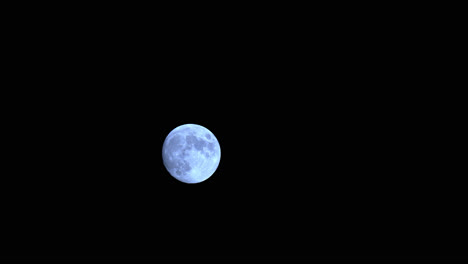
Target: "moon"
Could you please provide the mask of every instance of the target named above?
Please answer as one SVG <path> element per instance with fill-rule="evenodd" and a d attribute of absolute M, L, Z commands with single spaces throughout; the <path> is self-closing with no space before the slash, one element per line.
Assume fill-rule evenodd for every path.
<path fill-rule="evenodd" d="M 194 124 L 184 124 L 173 129 L 168 135 L 163 143 L 162 156 L 164 165 L 171 176 L 180 181 L 186 183 L 199 183 L 209 178 L 216 170 L 220 162 L 221 154 L 219 142 L 213 133 L 203 126 Z"/>

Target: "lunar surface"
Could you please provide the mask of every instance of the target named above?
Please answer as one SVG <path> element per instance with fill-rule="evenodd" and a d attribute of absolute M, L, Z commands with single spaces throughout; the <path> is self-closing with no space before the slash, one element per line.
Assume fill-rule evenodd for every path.
<path fill-rule="evenodd" d="M 215 172 L 220 162 L 221 154 L 219 142 L 212 132 L 202 126 L 194 124 L 186 124 L 177 127 L 169 133 L 164 142 L 162 152 L 163 161 L 164 165 L 170 174 L 179 181 L 186 183 L 198 183 L 206 180 Z"/>

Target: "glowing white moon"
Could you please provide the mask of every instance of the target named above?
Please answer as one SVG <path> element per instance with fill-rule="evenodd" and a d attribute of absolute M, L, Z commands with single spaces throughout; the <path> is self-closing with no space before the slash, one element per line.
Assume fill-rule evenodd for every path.
<path fill-rule="evenodd" d="M 171 175 L 178 180 L 185 183 L 198 183 L 206 180 L 215 172 L 220 162 L 221 154 L 219 142 L 212 132 L 202 126 L 194 124 L 187 124 L 176 127 L 169 133 L 164 142 L 162 152 L 163 162 L 166 168 Z"/>

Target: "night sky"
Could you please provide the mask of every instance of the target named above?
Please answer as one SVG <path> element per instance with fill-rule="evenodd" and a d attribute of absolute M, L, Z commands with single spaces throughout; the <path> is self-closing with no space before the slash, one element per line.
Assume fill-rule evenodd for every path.
<path fill-rule="evenodd" d="M 386 26 L 353 25 L 325 20 L 310 21 L 298 18 L 302 27 L 288 27 L 283 23 L 253 26 L 234 23 L 216 27 L 182 25 L 160 26 L 149 35 L 147 27 L 125 27 L 129 23 L 114 24 L 105 19 L 92 24 L 30 23 L 15 25 L 25 30 L 13 45 L 18 52 L 10 67 L 13 87 L 2 96 L 6 152 L 2 174 L 2 217 L 5 221 L 1 255 L 6 258 L 125 258 L 134 259 L 235 257 L 304 258 L 370 258 L 460 255 L 455 242 L 446 250 L 443 245 L 457 229 L 458 213 L 449 204 L 461 198 L 448 181 L 446 167 L 433 159 L 437 144 L 427 144 L 433 137 L 435 120 L 440 118 L 433 109 L 432 92 L 428 87 L 422 90 L 412 78 L 418 74 L 405 54 L 406 49 L 384 34 Z M 213 176 L 200 184 L 184 184 L 173 179 L 163 166 L 161 152 L 163 141 L 172 129 L 187 122 L 202 125 L 214 133 L 221 145 L 221 163 Z M 441 215 L 454 219 L 455 224 L 448 225 Z"/>

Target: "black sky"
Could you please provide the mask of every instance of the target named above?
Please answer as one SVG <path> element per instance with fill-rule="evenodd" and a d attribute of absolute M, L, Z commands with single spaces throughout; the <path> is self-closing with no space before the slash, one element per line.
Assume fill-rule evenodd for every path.
<path fill-rule="evenodd" d="M 440 180 L 447 174 L 440 163 L 432 163 L 431 153 L 437 146 L 427 144 L 436 112 L 431 109 L 431 88 L 415 86 L 413 77 L 420 73 L 409 65 L 408 46 L 391 37 L 387 24 L 353 23 L 304 18 L 295 24 L 225 24 L 219 27 L 187 24 L 162 26 L 156 22 L 145 27 L 129 26 L 128 22 L 59 23 L 52 19 L 50 23 L 15 25 L 25 30 L 15 44 L 15 57 L 10 68 L 14 74 L 11 91 L 3 97 L 8 149 L 2 181 L 5 225 L 8 231 L 2 257 L 69 257 L 100 256 L 153 258 L 164 257 L 254 256 L 319 257 L 452 256 L 461 254 L 456 242 L 447 249 L 442 244 L 454 231 L 440 215 L 459 220 L 447 201 L 457 200 L 460 193 L 448 191 L 451 185 Z M 166 172 L 161 157 L 163 140 L 173 128 L 186 123 L 202 124 L 215 134 L 221 144 L 222 156 L 219 168 L 209 180 L 200 184 L 190 185 L 177 182 Z"/>

